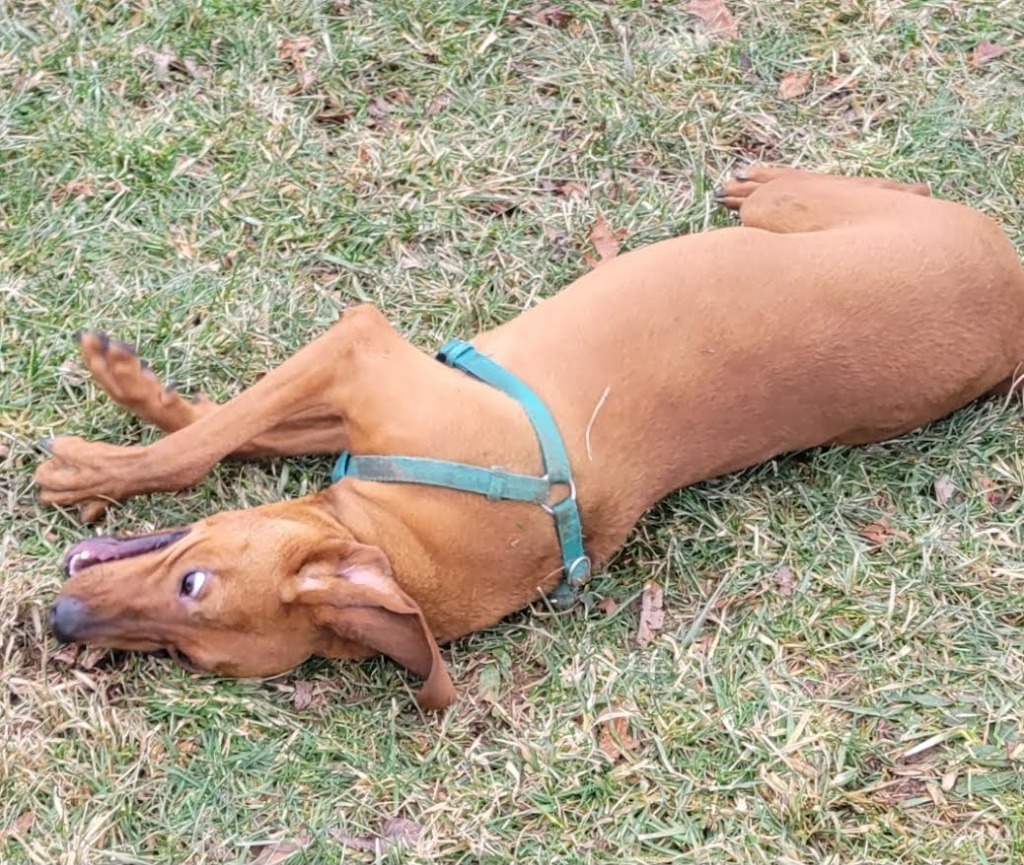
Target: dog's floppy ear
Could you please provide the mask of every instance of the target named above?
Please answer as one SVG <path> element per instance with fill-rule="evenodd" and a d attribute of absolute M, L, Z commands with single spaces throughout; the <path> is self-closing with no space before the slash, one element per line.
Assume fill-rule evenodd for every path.
<path fill-rule="evenodd" d="M 388 560 L 379 548 L 347 541 L 328 551 L 320 551 L 315 558 L 301 568 L 286 600 L 310 606 L 315 624 L 333 631 L 339 637 L 381 653 L 425 679 L 424 687 L 416 694 L 417 703 L 424 709 L 442 709 L 456 700 L 456 693 L 433 636 L 418 604 L 404 592 L 394 579 Z"/>

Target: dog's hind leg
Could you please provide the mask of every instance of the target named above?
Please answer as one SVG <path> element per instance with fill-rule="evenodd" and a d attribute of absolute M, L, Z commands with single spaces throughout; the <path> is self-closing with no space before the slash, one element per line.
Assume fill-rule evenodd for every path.
<path fill-rule="evenodd" d="M 915 196 L 929 196 L 927 184 L 905 184 L 887 179 L 822 175 L 796 169 L 768 166 L 751 166 L 740 170 L 715 193 L 716 201 L 726 208 L 737 210 L 744 225 L 777 233 L 798 233 L 825 230 L 881 217 L 889 218 L 894 209 L 905 205 L 908 199 L 887 194 L 891 192 L 908 193 Z"/>

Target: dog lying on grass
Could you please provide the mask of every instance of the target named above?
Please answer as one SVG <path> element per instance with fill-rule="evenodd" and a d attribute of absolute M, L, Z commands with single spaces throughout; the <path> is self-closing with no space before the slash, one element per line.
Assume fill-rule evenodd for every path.
<path fill-rule="evenodd" d="M 928 188 L 875 179 L 826 177 L 784 168 L 754 167 L 736 173 L 716 196 L 744 225 L 666 241 L 614 258 L 526 313 L 447 352 L 442 363 L 409 345 L 372 306 L 352 308 L 328 331 L 250 388 L 223 405 L 189 401 L 164 387 L 130 347 L 90 331 L 80 336 L 81 351 L 94 379 L 116 402 L 169 434 L 147 447 L 117 447 L 64 436 L 48 443 L 52 456 L 35 473 L 43 502 L 80 505 L 85 519 L 97 519 L 111 500 L 194 485 L 222 458 L 345 452 L 330 488 L 294 501 L 217 514 L 193 525 L 129 538 L 97 537 L 78 542 L 65 557 L 69 579 L 51 614 L 57 639 L 141 651 L 165 649 L 191 667 L 232 676 L 263 676 L 285 671 L 309 657 L 356 658 L 382 653 L 426 679 L 416 698 L 424 708 L 443 708 L 456 697 L 437 645 L 489 625 L 550 592 L 568 599 L 589 574 L 617 550 L 646 509 L 673 490 L 792 451 L 828 444 L 856 445 L 890 438 L 930 422 L 987 393 L 1011 389 L 1024 354 L 1024 272 L 1012 247 L 995 223 L 969 208 L 928 198 Z"/>

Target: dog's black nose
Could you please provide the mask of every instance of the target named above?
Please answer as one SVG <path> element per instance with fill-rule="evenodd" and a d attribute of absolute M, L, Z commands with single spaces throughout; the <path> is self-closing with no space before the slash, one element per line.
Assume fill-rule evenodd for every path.
<path fill-rule="evenodd" d="M 74 642 L 81 628 L 85 612 L 85 605 L 77 598 L 60 598 L 53 606 L 50 616 L 50 623 L 52 631 L 57 640 L 63 643 Z"/>

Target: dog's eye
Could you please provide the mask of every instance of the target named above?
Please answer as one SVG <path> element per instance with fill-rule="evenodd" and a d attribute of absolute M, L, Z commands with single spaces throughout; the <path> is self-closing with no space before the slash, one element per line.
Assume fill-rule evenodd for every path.
<path fill-rule="evenodd" d="M 182 579 L 180 587 L 180 596 L 194 599 L 199 595 L 208 577 L 206 573 L 202 571 L 196 570 L 187 573 Z"/>

